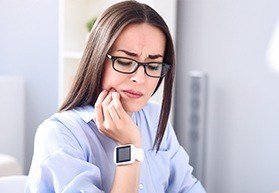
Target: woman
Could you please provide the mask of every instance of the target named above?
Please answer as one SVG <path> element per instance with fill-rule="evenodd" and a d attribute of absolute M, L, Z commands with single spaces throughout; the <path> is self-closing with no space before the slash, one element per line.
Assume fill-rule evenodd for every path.
<path fill-rule="evenodd" d="M 38 192 L 42 193 L 51 192 L 92 192 L 131 193 L 140 191 L 148 193 L 205 192 L 202 186 L 192 175 L 192 167 L 188 165 L 189 158 L 184 149 L 179 145 L 173 129 L 168 120 L 170 108 L 173 78 L 175 69 L 173 43 L 167 26 L 161 17 L 149 6 L 133 1 L 127 1 L 111 6 L 99 16 L 92 30 L 75 79 L 71 89 L 59 112 L 55 114 L 40 125 L 36 132 L 34 154 L 25 192 Z M 162 106 L 148 100 L 157 90 L 164 78 L 164 90 Z"/>

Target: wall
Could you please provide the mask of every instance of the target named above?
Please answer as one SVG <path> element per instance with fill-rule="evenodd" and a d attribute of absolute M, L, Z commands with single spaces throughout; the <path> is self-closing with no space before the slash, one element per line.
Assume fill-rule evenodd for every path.
<path fill-rule="evenodd" d="M 25 171 L 28 171 L 30 164 L 33 151 L 33 142 L 34 134 L 38 125 L 45 119 L 51 115 L 56 110 L 58 102 L 58 1 L 52 0 L 2 0 L 0 3 L 0 24 L 1 28 L 0 33 L 0 75 L 14 75 L 23 76 L 26 90 L 25 124 L 26 135 L 25 139 L 26 143 L 25 152 L 26 158 Z"/>
<path fill-rule="evenodd" d="M 273 31 L 279 18 L 279 1 L 272 0 L 178 0 L 178 32 L 177 36 L 178 40 L 176 106 L 176 127 L 182 131 L 185 124 L 185 96 L 187 91 L 183 87 L 187 72 L 191 70 L 202 70 L 209 74 L 209 88 L 208 104 L 206 156 L 205 184 L 209 193 L 264 193 L 279 189 L 278 181 L 279 177 L 279 156 L 278 152 L 279 144 L 279 121 L 278 117 L 279 101 L 279 74 L 270 70 L 266 61 L 266 54 Z M 183 142 L 183 135 L 178 135 L 179 139 Z"/>

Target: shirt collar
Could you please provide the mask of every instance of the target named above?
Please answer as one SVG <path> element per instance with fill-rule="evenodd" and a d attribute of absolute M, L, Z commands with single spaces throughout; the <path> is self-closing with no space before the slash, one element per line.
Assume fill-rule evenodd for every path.
<path fill-rule="evenodd" d="M 94 107 L 90 105 L 85 105 L 87 106 L 77 107 L 74 109 L 77 114 L 87 123 L 89 123 L 93 118 L 95 111 Z"/>

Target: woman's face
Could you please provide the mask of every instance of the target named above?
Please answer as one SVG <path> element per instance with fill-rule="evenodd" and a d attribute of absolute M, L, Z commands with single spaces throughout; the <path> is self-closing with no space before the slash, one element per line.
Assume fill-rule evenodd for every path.
<path fill-rule="evenodd" d="M 135 60 L 139 62 L 162 62 L 163 60 L 164 53 L 166 41 L 164 33 L 158 28 L 146 23 L 139 24 L 131 24 L 125 27 L 116 40 L 113 45 L 109 53 L 110 55 L 114 56 L 130 58 Z M 132 74 L 125 74 L 115 71 L 112 66 L 112 61 L 107 58 L 104 65 L 104 72 L 102 82 L 102 88 L 107 90 L 114 89 L 120 94 L 121 98 L 121 102 L 126 112 L 130 115 L 134 112 L 139 111 L 147 102 L 151 96 L 155 89 L 158 83 L 159 78 L 155 78 L 147 76 L 144 71 L 144 67 L 140 66 L 137 71 Z M 137 95 L 129 94 L 131 93 L 137 93 Z"/>

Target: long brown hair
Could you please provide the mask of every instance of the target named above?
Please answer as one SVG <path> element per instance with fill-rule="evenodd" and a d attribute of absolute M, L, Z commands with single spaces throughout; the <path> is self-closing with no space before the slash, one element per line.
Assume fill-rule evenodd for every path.
<path fill-rule="evenodd" d="M 167 75 L 159 80 L 158 84 L 153 93 L 154 95 L 164 78 L 164 85 L 163 98 L 157 131 L 155 140 L 153 146 L 153 150 L 156 145 L 156 150 L 159 150 L 166 127 L 171 106 L 172 92 L 173 81 L 175 70 L 174 48 L 171 36 L 167 25 L 160 15 L 152 8 L 145 4 L 130 0 L 131 1 L 124 1 L 113 5 L 104 11 L 97 19 L 92 29 L 85 49 L 78 68 L 75 78 L 68 94 L 59 110 L 60 112 L 72 109 L 79 106 L 90 105 L 95 104 L 98 96 L 102 90 L 101 82 L 106 56 L 112 45 L 123 29 L 126 26 L 133 23 L 147 23 L 159 28 L 165 35 L 166 39 L 166 44 L 164 57 L 163 61 L 172 65 L 171 70 L 168 71 Z"/>

